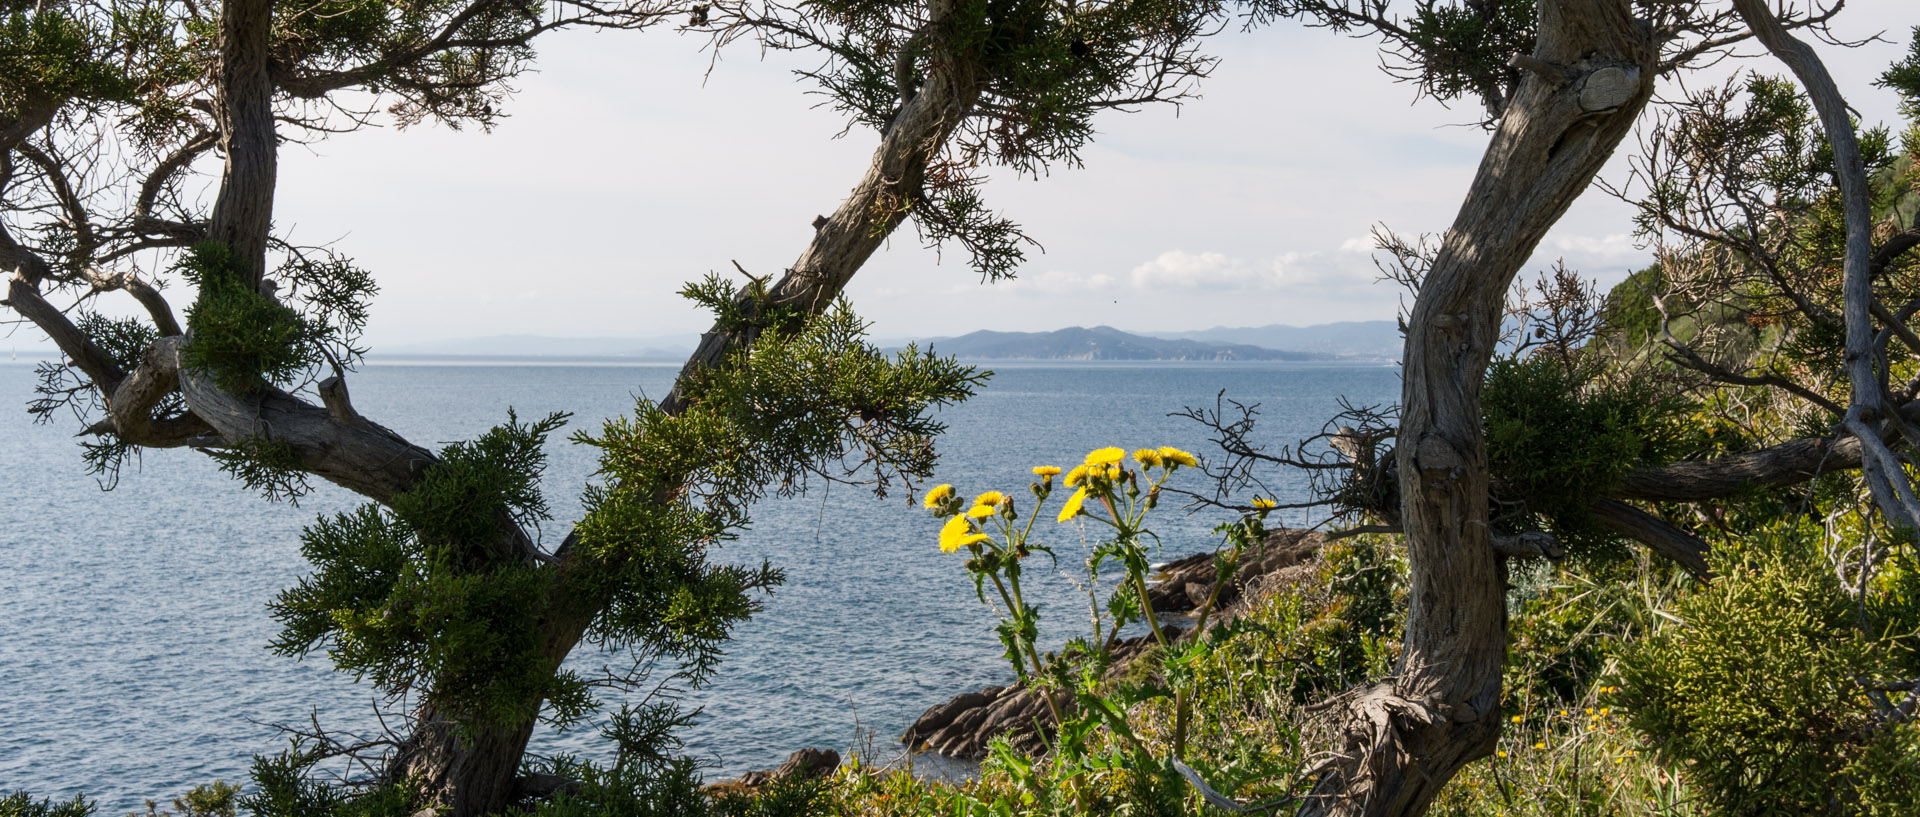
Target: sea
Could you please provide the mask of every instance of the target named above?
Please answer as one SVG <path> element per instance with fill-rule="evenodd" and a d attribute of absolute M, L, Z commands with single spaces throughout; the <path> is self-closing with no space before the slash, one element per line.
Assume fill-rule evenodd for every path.
<path fill-rule="evenodd" d="M 83 793 L 107 816 L 136 812 L 214 780 L 245 783 L 252 756 L 279 752 L 300 731 L 378 737 L 385 700 L 371 684 L 331 670 L 323 653 L 296 661 L 268 650 L 277 629 L 265 605 L 310 570 L 298 551 L 302 526 L 360 505 L 358 497 L 323 482 L 295 505 L 267 501 L 221 473 L 210 458 L 190 450 L 148 450 L 127 465 L 111 490 L 85 471 L 71 415 L 37 426 L 25 410 L 36 381 L 32 360 L 0 361 L 0 637 L 0 790 L 65 800 Z M 775 765 L 805 746 L 862 751 L 874 762 L 903 762 L 897 736 L 924 710 L 962 692 L 1011 679 L 992 628 L 997 614 L 979 602 L 959 556 L 938 551 L 936 521 L 902 490 L 877 498 L 868 488 L 816 483 L 804 494 L 757 504 L 750 529 L 715 554 L 721 561 L 782 566 L 788 580 L 765 599 L 764 610 L 736 630 L 715 678 L 701 689 L 662 690 L 699 715 L 680 737 L 712 781 Z M 1093 448 L 1173 445 L 1204 456 L 1217 453 L 1209 428 L 1174 415 L 1189 407 L 1257 407 L 1257 440 L 1272 451 L 1318 432 L 1342 404 L 1385 405 L 1398 401 L 1399 369 L 1386 363 L 1136 362 L 980 362 L 993 375 L 974 398 L 937 414 L 946 425 L 936 478 L 967 496 L 995 488 L 1024 499 L 1034 465 L 1073 466 Z M 595 477 L 593 449 L 565 441 L 568 434 L 632 412 L 637 398 L 665 396 L 677 367 L 596 362 L 460 362 L 375 362 L 348 376 L 360 412 L 429 448 L 476 436 L 516 411 L 522 420 L 571 411 L 569 427 L 550 440 L 542 487 L 554 514 L 539 536 L 551 548 L 579 515 L 579 489 Z M 1087 546 L 1078 527 L 1041 522 L 1059 561 L 1028 568 L 1029 598 L 1039 601 L 1044 644 L 1054 647 L 1090 626 L 1081 568 Z M 1154 512 L 1164 558 L 1213 549 L 1224 511 L 1185 511 L 1171 503 Z M 536 733 L 531 752 L 605 758 L 608 744 L 592 725 Z M 1283 504 L 1305 498 L 1304 476 L 1272 468 L 1261 473 Z M 581 649 L 571 663 L 584 672 L 630 664 L 631 658 Z M 914 768 L 935 774 L 966 774 L 966 766 L 920 757 Z M 1272 520 L 1296 526 L 1324 521 L 1310 512 L 1284 511 Z M 1202 491 L 1200 475 L 1186 471 L 1173 485 Z"/>

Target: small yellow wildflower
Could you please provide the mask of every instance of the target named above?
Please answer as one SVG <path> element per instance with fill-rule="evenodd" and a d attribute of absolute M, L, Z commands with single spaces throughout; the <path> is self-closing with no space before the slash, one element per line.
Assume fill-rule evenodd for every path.
<path fill-rule="evenodd" d="M 1107 466 L 1116 465 L 1124 459 L 1126 452 L 1117 447 L 1108 447 L 1089 452 L 1084 463 L 1089 466 Z"/>
<path fill-rule="evenodd" d="M 1502 750 L 1497 753 L 1499 758 L 1504 758 L 1508 757 L 1508 753 L 1506 751 Z"/>
<path fill-rule="evenodd" d="M 1176 463 L 1183 466 L 1192 467 L 1197 467 L 1197 460 L 1191 453 L 1169 446 L 1164 446 L 1159 449 L 1160 456 L 1170 463 Z"/>
<path fill-rule="evenodd" d="M 986 535 L 975 532 L 967 516 L 956 515 L 949 520 L 941 531 L 939 543 L 943 552 L 953 552 L 961 548 L 989 539 Z"/>
<path fill-rule="evenodd" d="M 1143 448 L 1133 452 L 1132 456 L 1142 467 L 1151 468 L 1160 466 L 1162 458 L 1157 448 Z"/>
<path fill-rule="evenodd" d="M 1259 510 L 1268 510 L 1276 507 L 1277 503 L 1271 499 L 1256 496 L 1251 501 L 1252 506 Z"/>
<path fill-rule="evenodd" d="M 937 510 L 954 492 L 953 486 L 949 484 L 942 484 L 930 490 L 925 497 L 923 507 L 928 510 Z"/>
<path fill-rule="evenodd" d="M 1052 466 L 1040 466 L 1032 469 L 1033 474 L 1042 478 L 1050 482 L 1052 477 L 1058 475 L 1062 472 L 1060 468 Z"/>
<path fill-rule="evenodd" d="M 975 498 L 974 505 L 997 506 L 1006 498 L 1003 493 L 996 491 L 988 491 Z"/>
<path fill-rule="evenodd" d="M 998 506 L 994 505 L 976 505 L 967 511 L 966 516 L 970 518 L 981 519 L 994 515 L 998 510 Z"/>
<path fill-rule="evenodd" d="M 1083 484 L 1086 480 L 1089 474 L 1089 468 L 1085 465 L 1080 465 L 1074 467 L 1067 475 L 1064 481 L 1067 487 L 1075 487 Z"/>
<path fill-rule="evenodd" d="M 1524 718 L 1520 715 L 1516 715 L 1511 718 L 1511 723 L 1522 723 Z"/>
<path fill-rule="evenodd" d="M 1585 710 L 1585 713 L 1589 715 L 1593 715 L 1595 711 L 1593 708 L 1590 707 Z"/>
<path fill-rule="evenodd" d="M 1118 482 L 1122 475 L 1122 470 L 1119 465 L 1115 464 L 1107 466 L 1107 477 L 1109 481 Z"/>
<path fill-rule="evenodd" d="M 1533 745 L 1536 750 L 1543 750 L 1547 748 L 1545 742 L 1539 742 Z"/>
<path fill-rule="evenodd" d="M 1082 486 L 1067 500 L 1058 517 L 1058 521 L 1063 523 L 1069 521 L 1082 513 L 1082 507 L 1087 495 L 1087 490 L 1086 486 Z"/>
<path fill-rule="evenodd" d="M 1569 714 L 1567 710 L 1563 709 L 1558 711 L 1558 715 L 1565 718 Z"/>

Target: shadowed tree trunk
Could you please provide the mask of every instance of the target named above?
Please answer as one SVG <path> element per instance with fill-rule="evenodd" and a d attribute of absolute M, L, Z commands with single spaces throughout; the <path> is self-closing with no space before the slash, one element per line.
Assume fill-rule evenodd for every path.
<path fill-rule="evenodd" d="M 1394 676 L 1380 685 L 1348 693 L 1332 703 L 1344 741 L 1339 756 L 1323 764 L 1312 795 L 1299 813 L 1306 815 L 1418 815 L 1464 764 L 1492 753 L 1500 728 L 1501 677 L 1507 643 L 1505 563 L 1495 555 L 1489 521 L 1487 456 L 1482 428 L 1481 386 L 1497 337 L 1505 291 L 1547 231 L 1586 188 L 1626 134 L 1651 95 L 1657 46 L 1632 16 L 1629 0 L 1542 0 L 1536 51 L 1514 59 L 1528 73 L 1507 107 L 1460 212 L 1419 290 L 1408 325 L 1398 457 L 1402 517 L 1410 568 L 1410 597 L 1403 656 Z"/>
<path fill-rule="evenodd" d="M 225 242 L 257 286 L 265 273 L 265 261 L 271 228 L 273 199 L 277 178 L 277 131 L 273 107 L 274 84 L 269 72 L 273 0 L 226 0 L 222 6 L 219 41 L 220 80 L 215 100 L 221 147 L 225 155 L 224 178 L 210 216 L 208 238 Z"/>

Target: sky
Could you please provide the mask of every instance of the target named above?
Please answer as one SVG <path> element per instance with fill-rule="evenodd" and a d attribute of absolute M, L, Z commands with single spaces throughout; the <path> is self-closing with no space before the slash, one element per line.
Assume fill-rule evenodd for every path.
<path fill-rule="evenodd" d="M 302 243 L 332 242 L 376 273 L 382 288 L 367 337 L 376 347 L 505 334 L 644 338 L 702 332 L 711 320 L 674 292 L 686 281 L 738 264 L 756 275 L 777 273 L 799 256 L 816 215 L 830 213 L 866 169 L 877 135 L 845 125 L 791 70 L 797 63 L 736 46 L 711 65 L 701 38 L 662 31 L 560 34 L 541 43 L 536 72 L 520 78 L 505 120 L 490 133 L 423 127 L 366 131 L 283 148 L 275 222 Z M 1377 282 L 1369 233 L 1378 224 L 1408 235 L 1440 232 L 1452 221 L 1487 140 L 1471 101 L 1447 109 L 1382 74 L 1376 43 L 1285 24 L 1214 40 L 1219 66 L 1188 105 L 1102 115 L 1082 168 L 1057 167 L 1039 179 L 999 174 L 983 190 L 988 203 L 1022 224 L 1040 244 L 1013 281 L 983 284 L 956 247 L 941 257 L 903 228 L 855 278 L 847 294 L 878 338 L 934 337 L 983 329 L 1031 331 L 1100 323 L 1140 332 L 1393 318 L 1402 295 L 1395 285 Z M 1909 28 L 1920 20 L 1912 0 L 1851 0 L 1834 27 L 1847 39 L 1887 32 L 1888 43 L 1822 50 L 1843 89 L 1867 122 L 1894 120 L 1895 100 L 1867 83 L 1906 50 Z M 1558 259 L 1608 285 L 1650 258 L 1630 234 L 1630 208 L 1596 190 L 1584 195 L 1543 244 L 1526 276 Z M 1602 177 L 1622 178 L 1632 139 Z M 1734 68 L 1786 73 L 1777 63 L 1752 59 Z"/>

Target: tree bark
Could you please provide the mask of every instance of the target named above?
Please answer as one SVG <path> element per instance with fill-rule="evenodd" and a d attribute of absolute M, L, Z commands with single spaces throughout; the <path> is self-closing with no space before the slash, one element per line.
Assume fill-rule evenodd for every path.
<path fill-rule="evenodd" d="M 220 142 L 225 159 L 221 185 L 211 213 L 208 237 L 226 244 L 257 286 L 264 276 L 277 174 L 277 132 L 273 112 L 274 87 L 269 71 L 273 0 L 224 0 L 220 21 L 218 94 L 215 101 Z"/>
<path fill-rule="evenodd" d="M 1410 317 L 1404 368 L 1403 411 L 1397 453 L 1410 571 L 1410 606 L 1401 662 L 1390 681 L 1337 698 L 1336 716 L 1345 741 L 1339 756 L 1325 764 L 1301 815 L 1415 815 L 1424 813 L 1438 791 L 1466 763 L 1490 754 L 1500 731 L 1500 684 L 1506 649 L 1504 560 L 1496 558 L 1488 516 L 1488 479 L 1480 391 L 1498 332 L 1504 293 L 1546 232 L 1585 189 L 1628 132 L 1652 92 L 1657 46 L 1633 18 L 1628 0 L 1542 0 L 1536 52 L 1522 65 L 1529 70 L 1501 120 L 1466 200 L 1419 291 Z"/>

